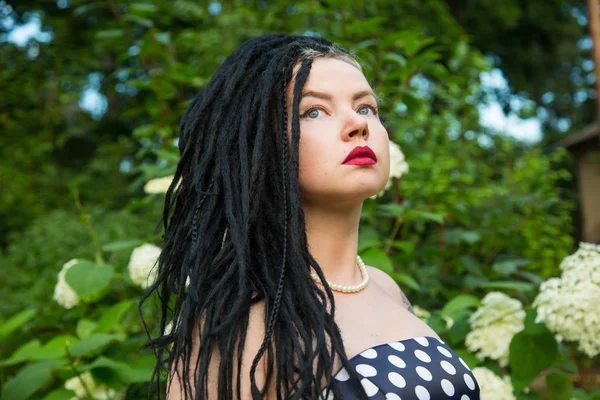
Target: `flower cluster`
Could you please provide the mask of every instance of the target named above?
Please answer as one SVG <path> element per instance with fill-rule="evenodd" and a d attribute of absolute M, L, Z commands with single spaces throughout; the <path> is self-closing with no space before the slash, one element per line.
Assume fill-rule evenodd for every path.
<path fill-rule="evenodd" d="M 390 156 L 390 174 L 388 180 L 383 190 L 379 193 L 370 198 L 376 198 L 380 196 L 387 190 L 391 187 L 394 178 L 398 179 L 408 171 L 409 167 L 405 160 L 405 156 L 401 149 L 399 145 L 391 141 L 389 142 Z"/>
<path fill-rule="evenodd" d="M 124 392 L 118 392 L 104 385 L 97 385 L 89 371 L 87 371 L 78 376 L 76 376 L 67 380 L 64 385 L 66 389 L 75 392 L 76 396 L 71 398 L 70 400 L 75 400 L 86 399 L 91 398 L 99 400 L 119 400 L 124 398 Z"/>
<path fill-rule="evenodd" d="M 470 318 L 471 330 L 466 337 L 465 343 L 469 351 L 473 352 L 481 360 L 487 357 L 498 361 L 501 366 L 506 366 L 508 363 L 509 351 L 509 346 L 513 336 L 524 328 L 525 311 L 523 309 L 521 302 L 506 295 L 500 292 L 490 292 L 482 300 L 482 306 L 473 313 Z"/>
<path fill-rule="evenodd" d="M 133 282 L 144 289 L 146 289 L 153 284 L 157 276 L 157 268 L 155 265 L 162 250 L 158 247 L 152 244 L 143 244 L 132 251 L 128 267 L 129 276 Z"/>
<path fill-rule="evenodd" d="M 174 178 L 174 176 L 166 176 L 168 177 L 156 178 L 151 180 L 146 183 L 144 187 L 144 192 L 148 194 L 155 194 L 166 193 Z"/>
<path fill-rule="evenodd" d="M 58 274 L 58 280 L 54 290 L 53 298 L 55 301 L 66 309 L 70 309 L 76 306 L 81 302 L 77 294 L 68 284 L 65 279 L 66 272 L 73 266 L 80 261 L 77 259 L 72 259 L 63 265 L 62 269 Z"/>
<path fill-rule="evenodd" d="M 415 315 L 424 322 L 428 323 L 429 318 L 431 317 L 431 313 L 425 309 L 417 305 L 413 305 L 412 307 Z"/>
<path fill-rule="evenodd" d="M 544 321 L 548 328 L 555 333 L 558 341 L 566 340 L 579 343 L 579 349 L 590 357 L 600 354 L 600 314 L 597 309 L 600 302 L 600 245 L 582 242 L 576 252 L 563 260 L 560 266 L 562 272 L 560 278 L 553 278 L 541 284 L 540 292 L 534 301 L 533 305 L 537 310 L 536 322 Z"/>
<path fill-rule="evenodd" d="M 481 398 L 483 400 L 516 400 L 514 394 L 514 390 L 509 377 L 508 376 L 500 377 L 490 370 L 484 367 L 478 367 L 471 370 L 476 379 L 480 388 Z"/>

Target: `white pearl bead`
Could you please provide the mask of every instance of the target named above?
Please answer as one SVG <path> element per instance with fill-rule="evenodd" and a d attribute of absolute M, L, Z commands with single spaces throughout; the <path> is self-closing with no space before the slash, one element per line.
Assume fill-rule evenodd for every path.
<path fill-rule="evenodd" d="M 369 281 L 369 277 L 368 272 L 364 263 L 362 259 L 357 254 L 357 264 L 362 275 L 363 279 L 360 284 L 356 285 L 340 285 L 327 281 L 328 284 L 332 290 L 341 292 L 346 293 L 353 293 L 358 292 L 364 289 L 367 285 Z M 311 272 L 311 276 L 313 280 L 319 284 L 323 284 L 316 273 Z"/>

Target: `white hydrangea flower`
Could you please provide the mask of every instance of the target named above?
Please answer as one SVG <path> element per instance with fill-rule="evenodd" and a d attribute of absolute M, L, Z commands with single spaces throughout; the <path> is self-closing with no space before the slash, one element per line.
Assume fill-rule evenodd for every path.
<path fill-rule="evenodd" d="M 417 305 L 413 305 L 412 307 L 415 314 L 418 318 L 427 323 L 431 315 L 430 312 L 421 307 Z"/>
<path fill-rule="evenodd" d="M 409 167 L 405 160 L 405 156 L 401 149 L 399 145 L 392 141 L 389 141 L 390 157 L 390 174 L 388 180 L 385 187 L 381 192 L 371 197 L 373 199 L 379 197 L 387 190 L 391 187 L 394 178 L 398 179 L 406 173 L 409 169 Z"/>
<path fill-rule="evenodd" d="M 69 400 L 77 400 L 89 398 L 88 391 L 92 398 L 98 400 L 119 400 L 124 398 L 124 392 L 118 392 L 113 389 L 108 387 L 105 385 L 97 385 L 89 371 L 88 371 L 67 380 L 64 385 L 66 389 L 75 392 L 76 395 Z"/>
<path fill-rule="evenodd" d="M 455 320 L 450 317 L 445 315 L 442 315 L 442 317 L 445 323 L 446 327 L 446 329 L 451 329 L 454 324 Z"/>
<path fill-rule="evenodd" d="M 152 244 L 143 244 L 133 250 L 128 266 L 128 270 L 131 280 L 136 284 L 144 289 L 146 289 L 153 284 L 157 276 L 157 268 L 155 265 L 162 250 L 158 247 Z"/>
<path fill-rule="evenodd" d="M 581 242 L 577 251 L 563 260 L 560 266 L 562 272 L 560 278 L 552 278 L 540 284 L 540 292 L 534 301 L 533 305 L 537 310 L 536 322 L 543 321 L 550 330 L 556 334 L 556 339 L 577 342 L 579 350 L 591 357 L 597 356 L 600 352 L 600 314 L 597 309 L 600 302 L 600 245 Z"/>
<path fill-rule="evenodd" d="M 171 321 L 165 326 L 165 330 L 164 335 L 168 335 L 172 332 L 173 328 L 173 321 Z"/>
<path fill-rule="evenodd" d="M 525 311 L 523 309 L 521 302 L 506 295 L 500 292 L 490 292 L 482 300 L 482 305 L 471 316 L 469 320 L 471 324 L 471 331 L 467 334 L 465 342 L 467 348 L 481 360 L 486 357 L 498 361 L 501 366 L 506 366 L 508 363 L 509 351 L 509 346 L 513 336 L 524 328 Z"/>
<path fill-rule="evenodd" d="M 69 286 L 65 279 L 66 272 L 73 266 L 80 261 L 77 259 L 72 259 L 63 265 L 62 269 L 58 274 L 58 278 L 57 283 L 54 290 L 53 298 L 55 301 L 66 309 L 70 309 L 76 306 L 80 303 L 80 299 L 76 292 Z"/>
<path fill-rule="evenodd" d="M 144 188 L 144 192 L 148 194 L 155 194 L 166 193 L 174 178 L 174 174 L 166 177 L 156 178 L 149 181 L 145 184 Z"/>
<path fill-rule="evenodd" d="M 481 400 L 516 400 L 514 393 L 514 389 L 508 376 L 500 377 L 490 370 L 484 367 L 477 367 L 472 370 L 472 372 L 475 377 L 480 388 L 480 394 Z"/>

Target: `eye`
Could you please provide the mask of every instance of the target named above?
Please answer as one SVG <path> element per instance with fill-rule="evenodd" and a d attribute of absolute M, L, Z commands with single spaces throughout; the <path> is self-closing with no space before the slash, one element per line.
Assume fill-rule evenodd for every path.
<path fill-rule="evenodd" d="M 323 112 L 323 110 L 319 108 L 312 108 L 308 110 L 301 116 L 303 118 L 316 119 L 319 117 L 321 112 Z"/>
<path fill-rule="evenodd" d="M 377 110 L 374 106 L 366 104 L 362 105 L 361 105 L 357 112 L 361 115 L 377 115 L 378 111 Z M 370 110 L 373 113 L 369 113 Z M 366 110 L 366 112 L 363 111 Z"/>

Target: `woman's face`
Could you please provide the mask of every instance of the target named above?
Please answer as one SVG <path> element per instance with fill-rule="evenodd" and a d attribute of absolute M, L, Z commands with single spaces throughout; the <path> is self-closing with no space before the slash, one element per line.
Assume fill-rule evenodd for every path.
<path fill-rule="evenodd" d="M 336 204 L 360 202 L 382 190 L 387 182 L 389 174 L 389 149 L 388 134 L 379 119 L 376 99 L 372 90 L 362 72 L 348 62 L 330 58 L 317 58 L 312 64 L 310 74 L 302 92 L 302 99 L 299 106 L 300 124 L 299 155 L 299 180 L 302 203 Z M 369 156 L 364 156 L 345 162 L 349 154 L 357 147 L 373 151 L 377 161 L 370 160 Z M 294 80 L 287 89 L 288 105 L 288 116 L 291 111 Z M 287 133 L 291 139 L 291 117 Z"/>

